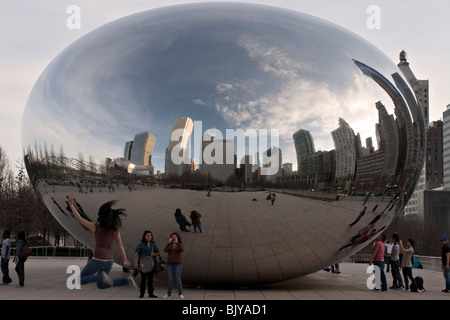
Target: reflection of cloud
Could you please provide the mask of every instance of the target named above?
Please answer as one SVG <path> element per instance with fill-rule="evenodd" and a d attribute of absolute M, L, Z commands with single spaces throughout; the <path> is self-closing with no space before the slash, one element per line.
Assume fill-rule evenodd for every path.
<path fill-rule="evenodd" d="M 311 69 L 307 64 L 294 60 L 289 54 L 277 47 L 264 44 L 248 36 L 243 36 L 238 39 L 238 44 L 245 48 L 248 52 L 249 57 L 258 62 L 262 70 L 266 72 L 270 72 L 278 76 L 296 77 L 298 70 L 307 70 L 311 71 Z"/>
<path fill-rule="evenodd" d="M 198 98 L 200 99 L 196 99 L 192 100 L 193 103 L 197 105 L 205 105 L 205 103 L 202 99 Z"/>
<path fill-rule="evenodd" d="M 250 128 L 255 129 L 279 129 L 281 139 L 287 143 L 292 141 L 292 134 L 299 129 L 307 129 L 312 133 L 316 143 L 316 150 L 329 150 L 334 148 L 331 137 L 331 132 L 338 127 L 338 120 L 341 116 L 351 125 L 355 132 L 359 132 L 362 138 L 372 136 L 374 139 L 374 126 L 378 119 L 375 103 L 381 97 L 376 97 L 368 90 L 362 78 L 355 78 L 355 82 L 345 92 L 333 92 L 325 82 L 316 82 L 298 77 L 294 80 L 284 81 L 279 90 L 274 92 L 254 87 L 254 91 L 267 93 L 249 97 L 247 89 L 243 84 L 232 84 L 236 90 L 232 92 L 224 92 L 218 96 L 215 102 L 216 109 L 227 122 L 244 129 Z"/>
<path fill-rule="evenodd" d="M 221 83 L 216 87 L 217 92 L 224 92 L 229 91 L 233 89 L 233 86 L 231 84 Z"/>

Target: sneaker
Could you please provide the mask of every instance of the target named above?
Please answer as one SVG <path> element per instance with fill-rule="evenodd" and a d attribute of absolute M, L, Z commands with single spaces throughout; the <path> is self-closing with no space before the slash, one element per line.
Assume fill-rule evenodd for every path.
<path fill-rule="evenodd" d="M 128 279 L 130 287 L 131 285 L 134 289 L 138 289 L 138 287 L 134 279 L 133 280 L 133 276 L 129 276 Z"/>
<path fill-rule="evenodd" d="M 180 299 L 184 299 L 184 298 L 183 294 L 180 294 L 179 297 Z"/>
<path fill-rule="evenodd" d="M 103 271 L 102 270 L 101 276 L 103 280 L 103 282 L 110 286 L 113 286 L 113 280 Z"/>
<path fill-rule="evenodd" d="M 168 294 L 167 294 L 162 297 L 165 299 L 169 298 L 172 296 Z"/>
<path fill-rule="evenodd" d="M 397 288 L 399 289 L 404 289 L 404 286 L 402 285 Z"/>
<path fill-rule="evenodd" d="M 442 292 L 447 293 L 449 293 L 449 290 L 445 289 L 443 290 L 442 291 Z"/>
<path fill-rule="evenodd" d="M 157 298 L 157 296 L 153 294 L 149 294 L 149 298 Z"/>

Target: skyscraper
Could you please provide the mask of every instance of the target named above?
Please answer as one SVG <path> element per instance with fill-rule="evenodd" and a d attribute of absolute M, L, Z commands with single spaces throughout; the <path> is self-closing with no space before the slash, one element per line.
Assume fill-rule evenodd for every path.
<path fill-rule="evenodd" d="M 189 156 L 190 148 L 190 138 L 192 134 L 193 130 L 193 122 L 191 118 L 187 117 L 188 118 L 179 118 L 175 121 L 166 152 L 165 166 L 166 174 L 167 175 L 173 174 L 180 175 L 189 170 L 190 162 L 191 157 Z"/>
<path fill-rule="evenodd" d="M 336 155 L 336 170 L 335 177 L 336 183 L 341 184 L 348 182 L 352 182 L 355 176 L 356 170 L 357 151 L 356 148 L 357 144 L 356 141 L 356 137 L 353 130 L 347 122 L 343 119 L 339 117 L 339 128 L 332 131 L 332 135 L 335 147 Z"/>
<path fill-rule="evenodd" d="M 132 148 L 131 147 L 131 152 L 129 160 L 136 165 L 144 165 L 148 166 L 151 165 L 151 157 L 156 138 L 155 136 L 146 131 L 135 135 Z"/>
<path fill-rule="evenodd" d="M 424 121 L 426 127 L 429 121 L 429 80 L 418 80 L 410 68 L 407 59 L 407 55 L 405 51 L 402 51 L 399 57 L 401 62 L 397 65 L 413 90 L 418 104 L 422 112 Z M 424 190 L 426 186 L 425 182 L 426 178 L 426 171 L 425 164 L 423 163 L 420 177 L 415 189 L 410 199 L 406 205 L 404 210 L 405 214 L 417 214 L 417 193 Z"/>
<path fill-rule="evenodd" d="M 443 112 L 443 172 L 444 170 L 443 178 L 444 190 L 450 190 L 450 104 L 446 106 L 446 111 Z"/>

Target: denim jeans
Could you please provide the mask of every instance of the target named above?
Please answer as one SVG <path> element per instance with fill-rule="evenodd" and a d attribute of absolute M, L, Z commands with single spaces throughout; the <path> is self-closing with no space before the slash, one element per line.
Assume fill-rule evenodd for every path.
<path fill-rule="evenodd" d="M 403 286 L 403 281 L 400 272 L 400 260 L 391 260 L 390 262 L 391 266 L 393 282 L 393 286 L 395 286 L 399 287 Z"/>
<path fill-rule="evenodd" d="M 381 289 L 383 291 L 387 290 L 387 282 L 385 273 L 384 269 L 385 265 L 385 262 L 383 261 L 374 261 L 373 263 L 374 265 L 379 267 L 380 271 Z M 378 289 L 377 287 L 376 289 Z"/>
<path fill-rule="evenodd" d="M 201 233 L 202 232 L 203 232 L 201 228 L 201 224 L 200 223 L 198 224 L 193 224 L 194 230 L 195 233 L 197 231 L 197 227 Z"/>
<path fill-rule="evenodd" d="M 5 284 L 8 284 L 12 282 L 12 280 L 9 275 L 9 259 L 6 259 L 6 262 L 4 258 L 1 258 L 1 270 L 3 274 L 2 282 Z"/>
<path fill-rule="evenodd" d="M 450 290 L 450 268 L 447 268 L 445 265 L 443 268 L 443 274 L 446 281 L 446 285 L 445 290 Z"/>
<path fill-rule="evenodd" d="M 103 289 L 109 288 L 110 286 L 104 282 L 101 273 L 104 272 L 107 274 L 109 274 L 113 265 L 113 261 L 102 261 L 94 259 L 91 259 L 86 265 L 81 272 L 80 277 L 80 283 L 84 284 L 92 282 L 96 282 L 98 288 Z M 118 279 L 113 279 L 113 286 L 119 286 L 123 285 L 128 284 L 128 279 L 124 278 Z"/>
<path fill-rule="evenodd" d="M 415 283 L 414 284 L 417 289 L 417 284 L 413 276 L 412 271 L 412 267 L 403 267 L 402 270 L 403 275 L 405 284 L 405 289 L 408 290 L 409 288 L 409 286 L 408 277 L 411 281 L 411 283 Z"/>
<path fill-rule="evenodd" d="M 170 296 L 172 293 L 172 289 L 173 281 L 176 280 L 178 290 L 178 294 L 181 295 L 182 293 L 182 282 L 181 277 L 183 266 L 182 264 L 167 264 L 166 271 L 167 269 L 168 277 L 168 287 L 167 294 Z"/>

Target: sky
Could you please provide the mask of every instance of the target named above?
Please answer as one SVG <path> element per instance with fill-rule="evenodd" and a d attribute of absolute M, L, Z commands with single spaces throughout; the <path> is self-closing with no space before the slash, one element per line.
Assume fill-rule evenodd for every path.
<path fill-rule="evenodd" d="M 62 50 L 81 37 L 104 24 L 137 12 L 165 6 L 188 3 L 194 1 L 150 0 L 129 1 L 109 0 L 90 1 L 86 0 L 20 0 L 16 1 L 0 0 L 0 146 L 8 157 L 11 165 L 15 166 L 22 157 L 21 134 L 21 125 L 23 113 L 28 97 L 34 84 L 44 69 Z M 281 1 L 228 1 L 232 2 L 244 2 L 269 5 L 299 11 L 333 22 L 363 37 L 377 47 L 397 63 L 400 51 L 405 50 L 412 70 L 418 79 L 429 79 L 430 120 L 440 120 L 450 100 L 450 96 L 445 77 L 449 72 L 449 66 L 445 63 L 449 44 L 450 22 L 447 16 L 450 3 L 444 0 L 417 1 L 363 0 L 321 0 L 315 1 L 289 0 Z M 196 2 L 218 2 L 209 0 Z"/>

